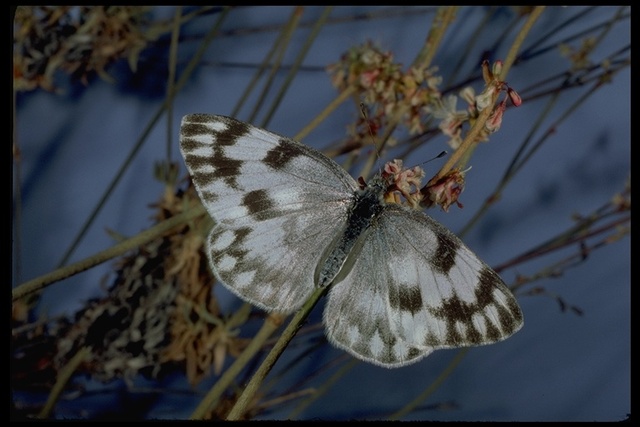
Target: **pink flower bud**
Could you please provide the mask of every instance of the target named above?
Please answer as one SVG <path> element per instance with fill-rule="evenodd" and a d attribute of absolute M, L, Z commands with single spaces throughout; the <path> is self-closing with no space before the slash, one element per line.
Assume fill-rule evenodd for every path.
<path fill-rule="evenodd" d="M 512 102 L 514 106 L 518 107 L 522 104 L 522 100 L 518 93 L 513 89 L 509 87 L 507 90 L 507 93 Z"/>
<path fill-rule="evenodd" d="M 495 109 L 491 115 L 488 119 L 484 127 L 491 132 L 496 132 L 500 128 L 503 116 L 506 109 L 506 97 Z"/>

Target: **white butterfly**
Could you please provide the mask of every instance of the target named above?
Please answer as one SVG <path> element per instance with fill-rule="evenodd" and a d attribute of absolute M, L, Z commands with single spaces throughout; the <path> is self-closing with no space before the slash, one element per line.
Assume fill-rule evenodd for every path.
<path fill-rule="evenodd" d="M 517 302 L 500 277 L 447 229 L 418 210 L 383 200 L 389 184 L 378 174 L 362 190 L 350 175 L 330 158 L 300 143 L 228 117 L 200 114 L 186 115 L 182 120 L 180 144 L 185 161 L 202 202 L 216 223 L 208 238 L 207 251 L 211 267 L 218 280 L 239 297 L 265 310 L 290 313 L 300 308 L 317 286 L 330 286 L 323 318 L 329 341 L 360 359 L 386 367 L 398 367 L 417 361 L 436 349 L 487 344 L 505 339 L 521 328 L 523 317 Z"/>

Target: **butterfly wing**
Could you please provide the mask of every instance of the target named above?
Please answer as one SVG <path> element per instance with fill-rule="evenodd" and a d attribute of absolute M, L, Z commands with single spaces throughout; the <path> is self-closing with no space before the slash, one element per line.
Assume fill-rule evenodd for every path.
<path fill-rule="evenodd" d="M 347 262 L 351 268 L 344 271 L 330 290 L 324 316 L 329 341 L 359 358 L 386 367 L 402 366 L 418 360 L 436 349 L 487 344 L 502 340 L 516 332 L 522 325 L 523 317 L 516 300 L 499 276 L 463 244 L 461 240 L 444 227 L 419 211 L 395 205 L 386 205 L 377 222 L 363 235 L 356 251 L 351 254 Z"/>
<path fill-rule="evenodd" d="M 207 251 L 213 271 L 219 281 L 240 297 L 264 309 L 288 313 L 300 307 L 314 290 L 313 273 L 325 249 L 345 226 L 346 214 L 357 185 L 353 178 L 337 164 L 322 154 L 300 143 L 227 117 L 198 114 L 184 116 L 181 127 L 180 147 L 194 184 L 205 207 L 216 223 L 209 236 Z"/>

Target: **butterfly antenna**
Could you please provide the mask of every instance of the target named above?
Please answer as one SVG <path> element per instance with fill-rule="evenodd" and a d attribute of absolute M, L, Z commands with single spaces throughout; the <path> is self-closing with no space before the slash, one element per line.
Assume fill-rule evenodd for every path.
<path fill-rule="evenodd" d="M 448 154 L 449 153 L 445 150 L 444 150 L 441 152 L 436 156 L 430 159 L 423 162 L 422 164 L 425 164 L 432 161 L 442 157 Z"/>
<path fill-rule="evenodd" d="M 366 108 L 363 102 L 361 102 L 360 105 L 361 112 L 363 117 L 367 124 L 368 131 L 374 147 L 376 147 L 376 155 L 378 159 L 379 160 L 380 160 L 380 156 L 373 132 L 371 125 L 369 121 L 367 113 Z"/>
<path fill-rule="evenodd" d="M 367 124 L 367 127 L 373 144 L 376 149 L 376 156 L 379 162 L 380 158 L 380 153 L 378 150 L 377 146 L 371 125 L 368 119 L 366 108 L 362 101 L 360 104 L 361 113 Z M 421 163 L 420 165 L 423 165 L 429 162 L 442 157 L 449 153 L 446 151 L 442 151 L 436 156 L 432 158 Z"/>
<path fill-rule="evenodd" d="M 367 124 L 367 126 L 372 143 L 375 148 L 376 152 L 376 161 L 380 162 L 381 160 L 379 148 L 376 142 L 374 133 L 370 122 L 368 116 L 366 108 L 363 102 L 361 102 L 360 107 L 361 113 L 363 117 Z M 438 155 L 419 164 L 421 166 L 436 159 L 438 159 L 448 154 L 448 151 L 441 151 Z"/>

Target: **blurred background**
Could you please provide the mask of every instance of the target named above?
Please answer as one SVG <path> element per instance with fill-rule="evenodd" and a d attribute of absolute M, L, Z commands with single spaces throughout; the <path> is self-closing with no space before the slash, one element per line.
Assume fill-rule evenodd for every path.
<path fill-rule="evenodd" d="M 331 155 L 356 177 L 373 149 L 359 104 L 364 101 L 377 137 L 395 128 L 378 164 L 399 157 L 410 167 L 453 149 L 440 119 L 428 108 L 412 110 L 393 128 L 388 112 L 405 96 L 386 85 L 392 101 L 375 98 L 364 85 L 392 66 L 395 76 L 412 76 L 410 66 L 427 63 L 424 95 L 441 99 L 456 95 L 456 111 L 468 112 L 460 91 L 469 86 L 479 95 L 485 88 L 480 63 L 504 60 L 533 9 L 501 7 L 248 7 L 20 7 L 14 13 L 13 61 L 14 117 L 12 228 L 12 284 L 15 292 L 23 283 L 85 259 L 143 231 L 197 203 L 177 146 L 180 121 L 188 113 L 226 114 L 292 138 L 311 123 L 302 141 Z M 508 103 L 500 128 L 477 147 L 468 163 L 465 189 L 459 200 L 465 208 L 431 209 L 427 213 L 455 232 L 512 287 L 525 315 L 524 329 L 503 342 L 470 350 L 440 350 L 412 366 L 389 370 L 357 361 L 326 343 L 321 324 L 322 300 L 267 378 L 246 417 L 256 419 L 372 419 L 496 421 L 609 421 L 626 419 L 630 403 L 630 7 L 546 7 L 526 36 L 505 82 L 523 98 L 520 108 Z M 235 296 L 214 285 L 200 256 L 186 257 L 187 237 L 206 234 L 206 217 L 180 231 L 182 238 L 164 236 L 12 302 L 11 391 L 15 418 L 42 416 L 60 419 L 187 419 L 258 329 L 265 315 L 255 308 L 250 313 Z M 197 296 L 214 319 L 183 343 L 176 321 L 187 294 Z M 263 356 L 262 352 L 231 384 L 207 417 L 223 418 Z M 90 345 L 94 353 L 75 370 L 52 409 L 42 412 L 54 385 L 79 348 Z M 429 180 L 446 158 L 424 165 Z M 192 282 L 180 276 L 192 260 Z M 180 326 L 194 329 L 193 317 Z M 184 282 L 204 286 L 184 290 Z M 469 129 L 468 121 L 461 128 L 462 138 Z"/>

